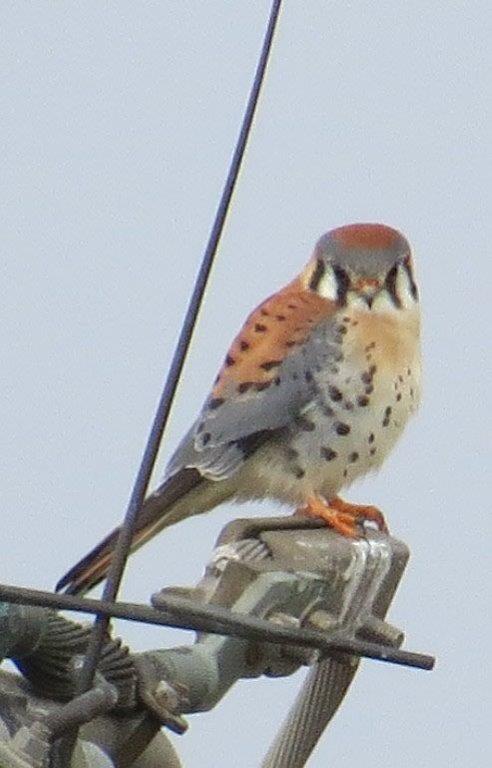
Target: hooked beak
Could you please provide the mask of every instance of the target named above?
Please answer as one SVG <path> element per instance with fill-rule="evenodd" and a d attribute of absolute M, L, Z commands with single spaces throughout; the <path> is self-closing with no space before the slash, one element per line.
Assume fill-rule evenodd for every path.
<path fill-rule="evenodd" d="M 369 307 L 372 303 L 376 294 L 381 289 L 381 284 L 378 279 L 369 277 L 367 278 L 359 278 L 353 287 L 354 289 L 361 298 L 365 300 Z"/>

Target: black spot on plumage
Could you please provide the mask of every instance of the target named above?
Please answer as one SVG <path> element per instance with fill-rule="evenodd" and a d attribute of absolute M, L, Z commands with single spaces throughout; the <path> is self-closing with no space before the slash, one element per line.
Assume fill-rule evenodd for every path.
<path fill-rule="evenodd" d="M 299 467 L 295 469 L 295 477 L 298 479 L 302 479 L 305 475 L 305 470 Z"/>
<path fill-rule="evenodd" d="M 230 354 L 227 354 L 225 360 L 225 365 L 228 367 L 230 367 L 234 365 L 236 361 L 235 360 Z"/>
<path fill-rule="evenodd" d="M 402 394 L 400 393 L 399 392 L 396 396 L 396 400 L 397 402 L 401 401 L 402 397 Z"/>
<path fill-rule="evenodd" d="M 266 371 L 270 371 L 274 368 L 278 367 L 282 364 L 282 360 L 270 360 L 264 362 L 260 364 L 260 368 Z"/>
<path fill-rule="evenodd" d="M 237 389 L 238 393 L 242 394 L 246 392 L 254 386 L 254 382 L 246 381 L 248 382 L 243 382 L 238 385 Z"/>
<path fill-rule="evenodd" d="M 365 387 L 365 393 L 368 395 L 372 394 L 374 390 L 374 386 L 371 384 L 370 384 Z"/>
<path fill-rule="evenodd" d="M 335 386 L 329 386 L 328 390 L 329 398 L 335 402 L 342 400 L 343 396 L 342 392 Z"/>
<path fill-rule="evenodd" d="M 247 341 L 241 340 L 240 343 L 240 348 L 242 351 L 246 351 L 250 349 L 250 345 Z"/>
<path fill-rule="evenodd" d="M 273 383 L 272 380 L 267 380 L 269 381 L 254 383 L 254 388 L 259 392 L 266 390 Z"/>
<path fill-rule="evenodd" d="M 366 395 L 362 395 L 357 398 L 357 403 L 360 407 L 364 407 L 368 405 L 369 403 L 369 399 Z"/>
<path fill-rule="evenodd" d="M 266 325 L 260 323 L 256 323 L 254 327 L 255 332 L 260 333 L 266 332 L 267 330 L 267 326 L 264 326 Z"/>
<path fill-rule="evenodd" d="M 212 410 L 214 410 L 218 408 L 225 402 L 224 398 L 220 397 L 213 397 L 209 400 L 208 404 L 208 408 Z"/>
<path fill-rule="evenodd" d="M 297 342 L 294 340 L 289 340 L 285 342 L 286 347 L 288 347 L 290 348 L 295 346 Z"/>
<path fill-rule="evenodd" d="M 204 446 L 208 444 L 210 442 L 211 438 L 211 433 L 209 432 L 205 432 L 202 436 L 202 443 Z"/>
<path fill-rule="evenodd" d="M 260 310 L 262 316 L 267 317 L 269 316 L 269 312 L 266 309 L 262 308 L 261 311 Z"/>
<path fill-rule="evenodd" d="M 327 461 L 331 461 L 335 459 L 337 457 L 337 453 L 332 449 L 329 447 L 322 446 L 320 450 L 321 457 Z"/>
<path fill-rule="evenodd" d="M 339 325 L 336 329 L 336 330 L 339 334 L 344 335 L 347 333 L 347 327 L 344 325 Z"/>
<path fill-rule="evenodd" d="M 385 410 L 385 413 L 382 424 L 384 428 L 388 426 L 390 422 L 390 418 L 392 410 L 391 406 L 387 406 Z"/>
<path fill-rule="evenodd" d="M 374 447 L 370 449 L 370 455 L 375 455 L 377 449 Z"/>
<path fill-rule="evenodd" d="M 306 432 L 310 432 L 314 431 L 316 427 L 315 423 L 306 417 L 301 416 L 296 419 L 296 424 L 301 430 Z"/>
<path fill-rule="evenodd" d="M 274 378 L 273 382 L 275 386 L 279 386 L 281 383 L 281 378 L 278 376 Z"/>
<path fill-rule="evenodd" d="M 277 314 L 279 315 L 276 315 L 276 320 L 280 322 L 282 322 L 286 320 L 286 316 L 281 314 Z"/>
<path fill-rule="evenodd" d="M 350 433 L 350 426 L 347 424 L 343 422 L 337 422 L 335 425 L 335 430 L 339 436 L 344 436 Z"/>
<path fill-rule="evenodd" d="M 304 373 L 305 382 L 310 383 L 313 381 L 313 375 L 311 371 L 310 370 L 306 370 Z"/>
<path fill-rule="evenodd" d="M 348 456 L 349 460 L 351 463 L 355 463 L 359 458 L 359 454 L 357 452 L 353 452 Z"/>

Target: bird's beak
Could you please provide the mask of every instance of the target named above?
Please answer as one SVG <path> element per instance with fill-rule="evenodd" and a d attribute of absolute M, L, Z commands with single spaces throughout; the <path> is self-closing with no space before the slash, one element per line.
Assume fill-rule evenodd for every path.
<path fill-rule="evenodd" d="M 366 277 L 357 279 L 354 285 L 355 290 L 367 303 L 370 306 L 376 294 L 381 289 L 381 284 L 379 280 L 375 278 Z"/>

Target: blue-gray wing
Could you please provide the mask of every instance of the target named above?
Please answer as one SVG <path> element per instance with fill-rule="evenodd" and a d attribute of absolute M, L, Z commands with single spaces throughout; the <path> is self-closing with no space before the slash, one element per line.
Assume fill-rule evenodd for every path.
<path fill-rule="evenodd" d="M 302 342 L 288 348 L 289 352 L 283 359 L 270 357 L 264 361 L 262 356 L 258 365 L 261 376 L 245 378 L 230 376 L 217 393 L 216 388 L 205 403 L 197 420 L 183 439 L 169 463 L 166 474 L 171 475 L 186 467 L 196 468 L 207 478 L 219 480 L 229 477 L 243 464 L 245 458 L 274 433 L 289 425 L 320 394 L 321 378 L 325 383 L 330 370 L 335 371 L 337 362 L 341 359 L 340 343 L 342 339 L 338 324 L 331 318 L 311 327 L 309 334 Z"/>

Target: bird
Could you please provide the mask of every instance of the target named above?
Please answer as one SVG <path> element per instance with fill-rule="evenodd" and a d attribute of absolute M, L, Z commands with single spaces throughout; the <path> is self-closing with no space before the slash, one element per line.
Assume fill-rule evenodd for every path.
<path fill-rule="evenodd" d="M 132 541 L 133 552 L 164 528 L 190 516 L 206 512 L 228 500 L 242 502 L 267 498 L 292 506 L 297 514 L 318 518 L 344 536 L 361 536 L 367 523 L 387 532 L 384 514 L 374 506 L 352 504 L 342 499 L 338 493 L 364 474 L 379 469 L 419 405 L 421 360 L 419 294 L 415 278 L 411 249 L 406 237 L 394 228 L 378 223 L 355 223 L 334 228 L 320 238 L 300 275 L 264 301 L 250 314 L 228 350 L 212 388 L 198 416 L 169 461 L 162 484 L 146 498 L 137 518 Z M 72 594 L 84 594 L 107 575 L 118 533 L 118 527 L 59 580 L 56 589 Z"/>

